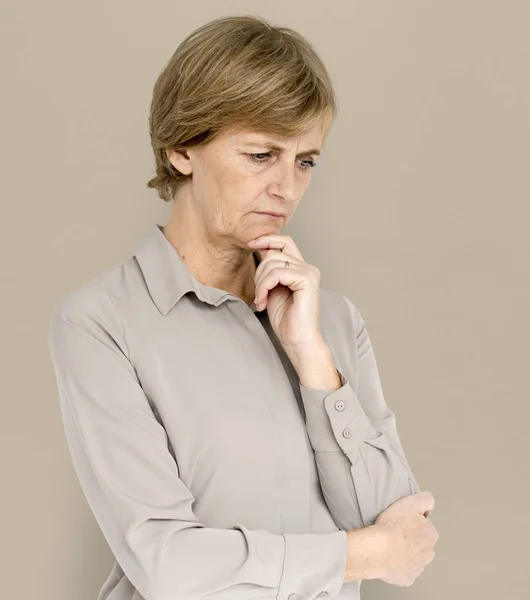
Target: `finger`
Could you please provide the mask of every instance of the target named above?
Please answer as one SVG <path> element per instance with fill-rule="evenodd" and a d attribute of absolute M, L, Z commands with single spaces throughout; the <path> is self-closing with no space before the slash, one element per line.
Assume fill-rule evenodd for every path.
<path fill-rule="evenodd" d="M 291 236 L 275 234 L 267 234 L 254 239 L 249 245 L 254 248 L 268 248 L 286 252 L 302 260 L 303 258 L 301 253 Z"/>
<path fill-rule="evenodd" d="M 285 261 L 288 261 L 290 266 L 296 267 L 300 267 L 306 262 L 286 252 L 281 252 L 277 250 L 268 250 L 266 251 L 259 251 L 260 256 L 264 256 L 256 268 L 255 278 L 259 277 L 262 272 L 267 269 L 271 262 L 283 266 L 285 265 Z"/>
<path fill-rule="evenodd" d="M 305 288 L 305 278 L 300 276 L 300 272 L 294 269 L 281 267 L 276 267 L 264 275 L 264 276 L 256 289 L 256 303 L 259 304 L 263 303 L 267 299 L 269 291 L 273 289 L 279 284 L 283 285 L 294 291 Z"/>
<path fill-rule="evenodd" d="M 280 284 L 294 291 L 306 288 L 308 284 L 308 278 L 305 272 L 296 268 L 286 267 L 282 263 L 271 268 L 271 269 L 263 273 L 257 282 L 255 294 L 257 303 L 261 303 L 266 301 L 269 292 L 275 287 Z"/>
<path fill-rule="evenodd" d="M 414 494 L 417 502 L 418 507 L 423 515 L 427 510 L 431 512 L 434 508 L 435 502 L 434 497 L 431 492 L 425 491 L 421 491 Z"/>

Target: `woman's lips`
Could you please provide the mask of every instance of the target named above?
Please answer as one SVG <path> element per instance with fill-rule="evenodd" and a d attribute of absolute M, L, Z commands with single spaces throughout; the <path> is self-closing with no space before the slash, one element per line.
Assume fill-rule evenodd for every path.
<path fill-rule="evenodd" d="M 283 215 L 275 215 L 271 213 L 258 212 L 255 214 L 258 214 L 273 220 L 282 219 L 283 217 Z"/>

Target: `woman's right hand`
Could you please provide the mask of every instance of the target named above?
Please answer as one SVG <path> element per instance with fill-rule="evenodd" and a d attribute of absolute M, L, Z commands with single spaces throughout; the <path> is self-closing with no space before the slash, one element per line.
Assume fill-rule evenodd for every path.
<path fill-rule="evenodd" d="M 439 535 L 435 527 L 427 518 L 434 506 L 434 496 L 429 492 L 423 491 L 402 498 L 393 503 L 377 517 L 373 526 L 378 532 L 383 548 L 379 579 L 388 583 L 403 587 L 407 587 L 413 584 L 415 580 L 423 571 L 426 565 L 434 559 L 434 545 L 439 540 Z"/>

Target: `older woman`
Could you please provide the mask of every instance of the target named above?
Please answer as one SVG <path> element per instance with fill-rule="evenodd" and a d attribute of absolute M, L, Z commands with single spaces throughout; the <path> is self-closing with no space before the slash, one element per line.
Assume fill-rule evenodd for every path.
<path fill-rule="evenodd" d="M 220 18 L 199 28 L 183 41 L 156 81 L 150 115 L 150 133 L 156 161 L 156 177 L 147 184 L 173 207 L 166 225 L 155 224 L 128 259 L 64 296 L 52 314 L 49 339 L 69 448 L 83 491 L 116 560 L 98 600 L 255 599 L 306 600 L 318 597 L 359 599 L 360 582 L 371 577 L 407 586 L 431 559 L 436 530 L 425 517 L 432 508 L 432 495 L 420 491 L 400 445 L 394 413 L 386 406 L 366 325 L 355 305 L 344 295 L 319 288 L 319 269 L 305 261 L 294 240 L 281 232 L 292 217 L 307 187 L 337 109 L 328 74 L 314 50 L 298 33 L 249 16 Z"/>

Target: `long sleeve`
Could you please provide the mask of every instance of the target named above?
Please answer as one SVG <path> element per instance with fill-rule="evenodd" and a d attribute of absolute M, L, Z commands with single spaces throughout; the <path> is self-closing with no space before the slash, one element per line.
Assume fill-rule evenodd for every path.
<path fill-rule="evenodd" d="M 325 591 L 330 599 L 337 595 L 343 583 L 347 554 L 347 537 L 344 531 L 328 533 L 273 533 L 264 529 L 251 529 L 242 524 L 226 529 L 207 527 L 198 520 L 192 509 L 194 498 L 179 476 L 177 464 L 168 447 L 167 432 L 155 415 L 130 360 L 121 314 L 115 301 L 104 289 L 86 289 L 81 294 L 69 295 L 52 313 L 48 340 L 55 372 L 65 433 L 73 464 L 84 494 L 106 540 L 127 577 L 146 600 L 169 600 L 191 598 L 246 600 L 253 598 L 310 600 Z"/>
<path fill-rule="evenodd" d="M 306 427 L 313 448 L 323 495 L 332 516 L 337 525 L 344 530 L 358 529 L 373 524 L 378 515 L 399 498 L 418 492 L 419 487 L 406 459 L 397 430 L 395 415 L 386 404 L 373 349 L 365 322 L 358 309 L 344 296 L 352 316 L 353 330 L 348 334 L 355 336 L 358 361 L 358 378 L 357 395 L 342 371 L 337 368 L 342 385 L 338 390 L 326 390 L 307 388 L 300 383 L 300 390 L 306 414 Z"/>

